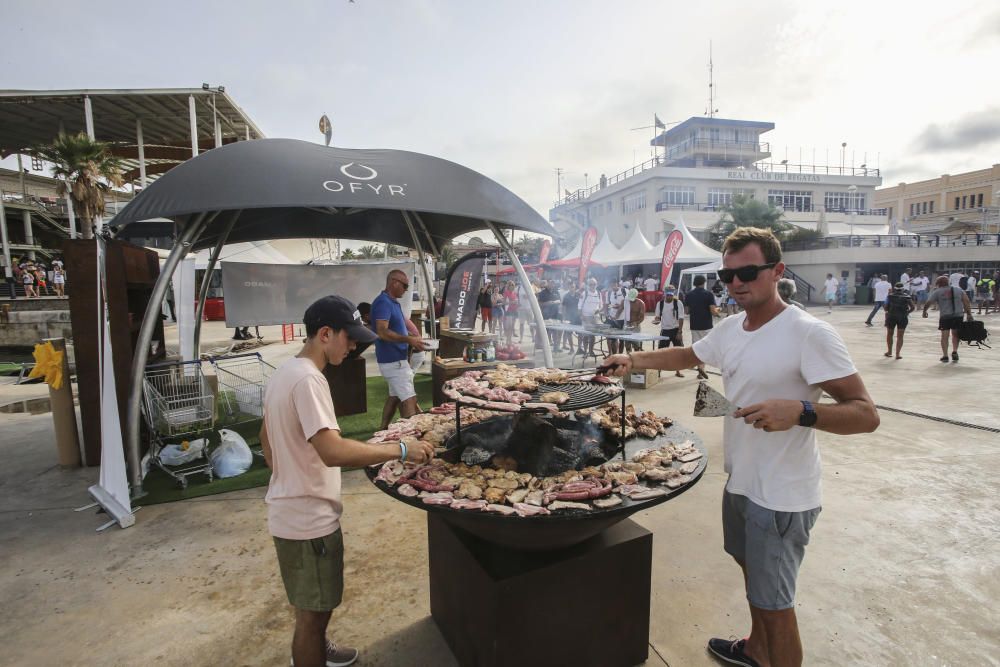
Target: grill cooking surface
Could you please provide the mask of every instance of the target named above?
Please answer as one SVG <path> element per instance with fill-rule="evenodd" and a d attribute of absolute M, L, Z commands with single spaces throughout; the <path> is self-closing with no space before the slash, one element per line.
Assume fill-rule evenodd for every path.
<path fill-rule="evenodd" d="M 570 398 L 567 402 L 558 406 L 561 411 L 571 411 L 599 406 L 612 400 L 620 398 L 622 394 L 611 395 L 605 390 L 609 385 L 592 382 L 572 382 L 557 384 L 540 384 L 538 390 L 532 393 L 532 402 L 538 402 L 542 394 L 550 392 L 559 391 L 569 394 Z"/>

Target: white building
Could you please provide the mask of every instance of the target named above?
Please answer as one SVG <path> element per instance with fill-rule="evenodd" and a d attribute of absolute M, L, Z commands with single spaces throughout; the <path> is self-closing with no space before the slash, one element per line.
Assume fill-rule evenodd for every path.
<path fill-rule="evenodd" d="M 550 210 L 550 218 L 562 237 L 572 243 L 579 231 L 591 225 L 606 233 L 616 246 L 624 246 L 637 225 L 653 245 L 660 244 L 681 218 L 695 236 L 707 241 L 708 229 L 720 219 L 721 209 L 740 193 L 783 207 L 786 222 L 808 229 L 818 229 L 829 235 L 888 234 L 888 221 L 884 210 L 871 210 L 875 188 L 882 183 L 878 169 L 861 166 L 774 163 L 768 143 L 761 141 L 761 135 L 774 128 L 774 123 L 713 118 L 693 117 L 660 134 L 652 143 L 663 152 L 654 159 L 610 177 L 602 176 L 596 186 L 570 193 Z"/>

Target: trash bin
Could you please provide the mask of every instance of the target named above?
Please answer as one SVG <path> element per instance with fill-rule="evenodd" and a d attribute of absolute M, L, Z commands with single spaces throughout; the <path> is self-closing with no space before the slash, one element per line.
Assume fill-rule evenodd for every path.
<path fill-rule="evenodd" d="M 855 304 L 860 305 L 871 305 L 873 296 L 871 287 L 860 285 L 856 286 L 855 297 Z"/>

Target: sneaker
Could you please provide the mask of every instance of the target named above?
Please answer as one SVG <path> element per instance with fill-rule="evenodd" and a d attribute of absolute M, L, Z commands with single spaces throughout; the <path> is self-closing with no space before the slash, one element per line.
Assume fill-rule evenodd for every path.
<path fill-rule="evenodd" d="M 710 378 L 709 377 L 707 373 L 703 369 L 699 369 L 698 371 L 697 378 L 702 379 L 706 380 Z"/>
<path fill-rule="evenodd" d="M 865 323 L 867 327 L 873 327 L 873 325 L 870 321 L 866 321 Z"/>
<path fill-rule="evenodd" d="M 326 648 L 326 667 L 346 667 L 354 663 L 359 658 L 359 653 L 358 649 L 346 647 L 338 647 L 327 639 Z M 290 663 L 292 667 L 295 667 L 293 658 Z"/>
<path fill-rule="evenodd" d="M 951 359 L 954 363 L 955 362 L 959 361 L 959 356 L 957 352 L 952 352 L 951 355 Z"/>
<path fill-rule="evenodd" d="M 949 360 L 949 358 L 946 353 L 945 355 L 940 358 L 940 361 L 943 362 L 948 362 Z"/>
<path fill-rule="evenodd" d="M 744 654 L 745 645 L 747 640 L 745 638 L 736 640 L 716 638 L 711 638 L 708 643 L 708 650 L 718 658 L 730 664 L 741 665 L 748 667 L 759 667 L 759 663 Z"/>

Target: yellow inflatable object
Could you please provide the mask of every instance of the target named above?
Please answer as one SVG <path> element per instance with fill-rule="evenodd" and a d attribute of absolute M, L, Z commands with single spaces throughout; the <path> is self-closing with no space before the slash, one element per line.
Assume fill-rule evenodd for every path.
<path fill-rule="evenodd" d="M 64 352 L 56 350 L 50 342 L 35 344 L 33 354 L 36 364 L 29 374 L 29 378 L 41 378 L 54 389 L 60 389 L 63 383 L 63 364 Z"/>

